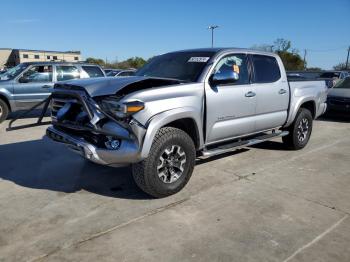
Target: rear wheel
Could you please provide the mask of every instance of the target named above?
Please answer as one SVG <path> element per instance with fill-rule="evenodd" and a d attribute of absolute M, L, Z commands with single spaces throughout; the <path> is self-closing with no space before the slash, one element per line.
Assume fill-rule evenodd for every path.
<path fill-rule="evenodd" d="M 7 119 L 8 113 L 9 115 L 9 110 L 8 106 L 6 102 L 0 99 L 0 123 Z"/>
<path fill-rule="evenodd" d="M 132 170 L 134 179 L 138 186 L 145 192 L 154 197 L 161 198 L 177 193 L 187 184 L 192 174 L 195 162 L 195 147 L 193 142 L 189 135 L 180 129 L 170 127 L 166 127 L 159 130 L 153 142 L 148 158 L 139 163 L 133 165 Z"/>
<path fill-rule="evenodd" d="M 286 136 L 282 137 L 282 139 L 285 145 L 289 148 L 294 150 L 298 150 L 304 148 L 307 144 L 310 138 L 312 130 L 313 118 L 311 113 L 308 109 L 304 108 L 300 108 L 292 125 L 287 129 L 290 133 Z"/>

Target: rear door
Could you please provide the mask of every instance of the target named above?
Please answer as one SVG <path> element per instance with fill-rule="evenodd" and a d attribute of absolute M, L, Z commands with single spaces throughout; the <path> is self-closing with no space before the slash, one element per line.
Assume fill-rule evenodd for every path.
<path fill-rule="evenodd" d="M 253 67 L 253 72 L 252 87 L 253 85 L 256 93 L 256 116 L 255 118 L 256 122 L 255 131 L 261 131 L 281 126 L 286 122 L 289 104 L 290 92 L 284 68 L 280 59 L 277 60 L 275 56 L 260 55 L 254 54 L 250 56 Z M 282 68 L 282 72 L 280 68 Z"/>
<path fill-rule="evenodd" d="M 224 70 L 232 70 L 238 73 L 240 79 L 234 83 L 229 84 L 215 85 L 211 84 L 210 81 L 206 84 L 206 121 L 206 143 L 209 144 L 229 139 L 238 136 L 249 134 L 255 130 L 255 108 L 256 104 L 255 87 L 250 84 L 250 79 L 249 60 L 247 54 L 235 54 L 227 55 L 218 60 L 211 74 Z"/>
<path fill-rule="evenodd" d="M 18 77 L 14 85 L 15 102 L 17 107 L 23 109 L 27 109 L 40 102 L 49 96 L 52 91 L 54 83 L 53 80 L 53 65 L 32 65 Z"/>

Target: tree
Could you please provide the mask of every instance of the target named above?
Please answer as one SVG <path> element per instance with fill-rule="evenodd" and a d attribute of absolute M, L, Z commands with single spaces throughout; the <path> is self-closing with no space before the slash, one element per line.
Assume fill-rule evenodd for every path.
<path fill-rule="evenodd" d="M 322 71 L 322 69 L 318 67 L 310 67 L 305 69 L 307 70 L 305 71 Z"/>
<path fill-rule="evenodd" d="M 134 57 L 130 58 L 125 61 L 124 62 L 125 66 L 126 64 L 128 68 L 139 68 L 143 66 L 146 62 L 143 58 L 139 57 Z"/>
<path fill-rule="evenodd" d="M 101 65 L 99 66 L 103 66 L 105 65 L 105 61 L 102 59 L 95 58 L 91 57 L 88 57 L 86 60 L 87 63 L 96 64 Z"/>
<path fill-rule="evenodd" d="M 306 64 L 300 56 L 297 49 L 292 48 L 291 40 L 287 40 L 282 38 L 279 38 L 274 41 L 273 45 L 264 44 L 260 45 L 257 45 L 253 46 L 253 50 L 254 49 L 265 51 L 272 51 L 276 53 L 280 56 L 283 63 L 287 71 L 288 70 L 303 70 L 306 68 Z"/>
<path fill-rule="evenodd" d="M 116 61 L 111 63 L 107 63 L 107 65 L 103 59 L 96 58 L 90 57 L 86 59 L 86 61 L 87 63 L 96 64 L 106 68 L 113 68 L 126 69 L 133 68 L 137 69 L 143 66 L 146 62 L 142 57 L 135 57 L 129 58 L 126 60 L 120 62 Z"/>
<path fill-rule="evenodd" d="M 291 46 L 291 42 L 292 41 L 281 38 L 279 38 L 275 40 L 273 46 L 274 50 L 282 52 L 286 52 L 290 51 Z"/>
<path fill-rule="evenodd" d="M 274 41 L 274 49 L 275 51 L 281 58 L 286 70 L 303 70 L 306 68 L 306 64 L 300 56 L 297 49 L 292 48 L 291 42 L 292 41 L 281 38 L 279 38 Z"/>
<path fill-rule="evenodd" d="M 340 63 L 334 66 L 333 67 L 334 70 L 346 70 L 346 64 L 344 63 Z"/>
<path fill-rule="evenodd" d="M 306 64 L 300 56 L 299 54 L 293 53 L 286 51 L 277 51 L 276 53 L 279 55 L 283 63 L 285 68 L 287 71 L 298 70 L 304 70 L 306 66 Z"/>

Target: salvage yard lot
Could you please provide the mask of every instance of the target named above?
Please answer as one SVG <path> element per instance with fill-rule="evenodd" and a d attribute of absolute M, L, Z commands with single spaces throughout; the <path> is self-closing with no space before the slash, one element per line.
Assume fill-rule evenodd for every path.
<path fill-rule="evenodd" d="M 350 123 L 346 121 L 316 120 L 309 145 L 302 151 L 285 151 L 279 139 L 212 159 L 198 162 L 190 182 L 179 194 L 163 199 L 152 199 L 138 189 L 134 183 L 129 168 L 109 168 L 89 163 L 60 145 L 43 138 L 45 127 L 6 132 L 7 121 L 0 125 L 0 261 L 183 261 L 350 261 Z M 28 123 L 34 119 L 24 119 L 20 123 Z"/>

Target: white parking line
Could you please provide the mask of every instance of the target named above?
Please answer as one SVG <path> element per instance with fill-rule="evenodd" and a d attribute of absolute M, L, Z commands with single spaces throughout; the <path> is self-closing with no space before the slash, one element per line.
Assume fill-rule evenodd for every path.
<path fill-rule="evenodd" d="M 311 241 L 294 252 L 293 254 L 283 261 L 284 262 L 288 262 L 300 253 L 314 244 L 320 240 L 325 236 L 332 231 L 337 227 L 346 219 L 350 216 L 346 215 L 330 227 L 325 231 L 319 235 Z"/>

